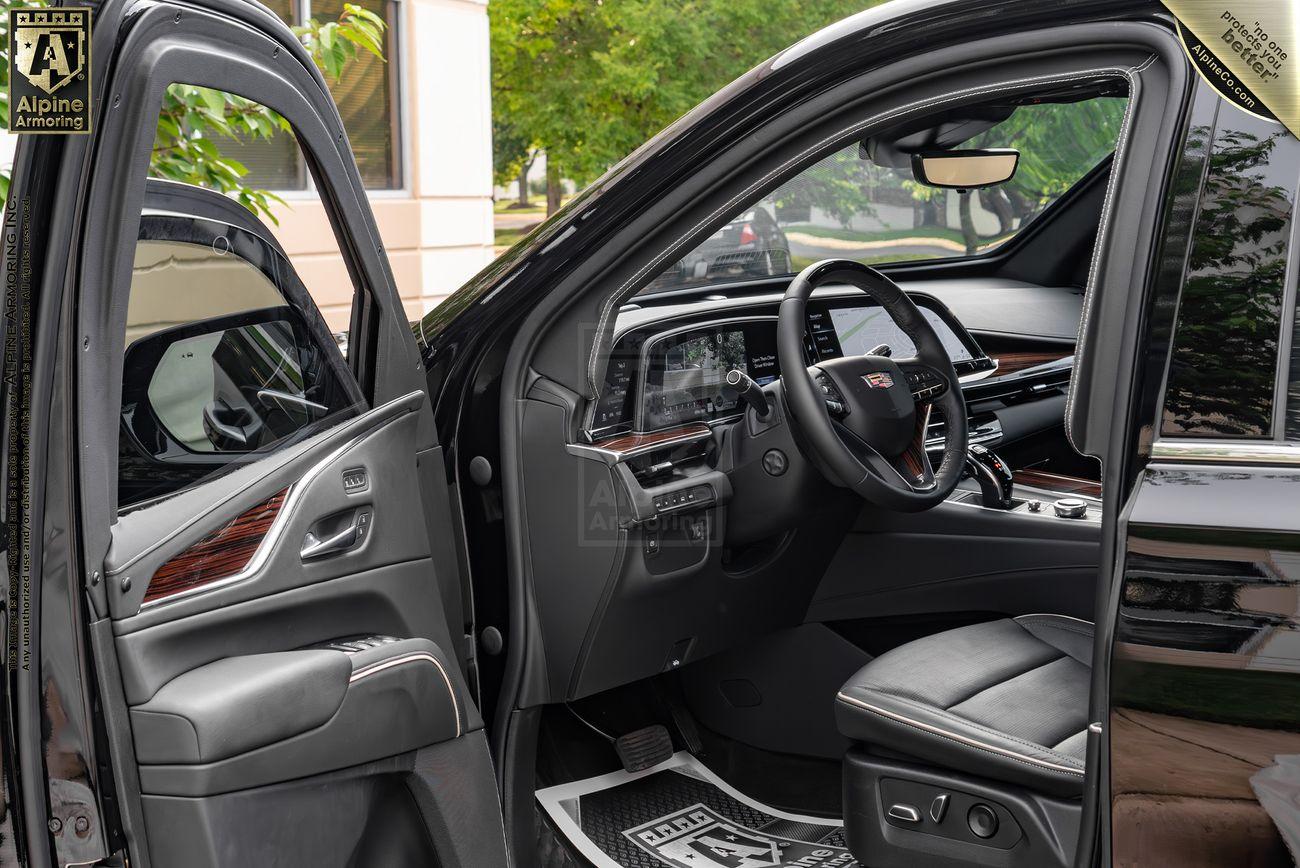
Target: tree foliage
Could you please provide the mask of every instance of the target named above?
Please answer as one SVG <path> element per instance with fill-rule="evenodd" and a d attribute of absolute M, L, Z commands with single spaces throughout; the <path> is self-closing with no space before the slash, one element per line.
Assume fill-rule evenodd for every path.
<path fill-rule="evenodd" d="M 1274 374 L 1281 314 L 1291 207 L 1290 179 L 1268 169 L 1273 151 L 1281 144 L 1285 133 L 1229 128 L 1216 131 L 1202 190 L 1197 225 L 1179 307 L 1179 318 L 1165 400 L 1164 430 L 1201 436 L 1268 436 L 1274 410 Z M 1195 128 L 1190 135 L 1202 142 L 1211 134 L 1205 128 Z M 1271 165 L 1286 164 L 1274 156 Z"/>
<path fill-rule="evenodd" d="M 870 6 L 877 0 L 544 0 L 494 0 L 490 5 L 494 129 L 510 133 L 497 139 L 494 164 L 498 183 L 509 183 L 532 150 L 545 150 L 549 167 L 582 186 L 735 77 L 814 30 Z"/>
<path fill-rule="evenodd" d="M 221 152 L 219 141 L 246 142 L 293 134 L 289 123 L 276 112 L 251 100 L 218 90 L 184 84 L 173 84 L 165 91 L 148 173 L 154 177 L 207 187 L 231 196 L 250 210 L 275 221 L 269 206 L 281 200 L 271 192 L 246 186 L 242 179 L 249 173 L 246 166 Z M 338 19 L 322 23 L 314 19 L 291 28 L 328 79 L 336 83 L 359 52 L 366 51 L 383 60 L 383 33 L 387 24 L 378 15 L 359 6 L 346 2 Z M 0 52 L 0 76 L 7 101 L 8 73 L 8 15 L 0 19 Z M 4 0 L 4 9 L 45 6 L 44 0 Z M 0 191 L 7 197 L 9 177 L 7 172 L 0 176 Z M 0 106 L 0 129 L 7 128 L 7 104 Z"/>

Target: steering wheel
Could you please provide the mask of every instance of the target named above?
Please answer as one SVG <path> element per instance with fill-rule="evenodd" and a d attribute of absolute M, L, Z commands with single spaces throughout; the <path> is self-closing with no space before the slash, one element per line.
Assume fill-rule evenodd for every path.
<path fill-rule="evenodd" d="M 786 403 L 804 443 L 832 480 L 880 506 L 906 512 L 922 511 L 942 503 L 956 486 L 963 470 L 967 446 L 967 414 L 955 370 L 942 342 L 922 312 L 898 285 L 871 267 L 850 260 L 827 260 L 812 264 L 794 279 L 780 304 L 777 331 L 777 351 Z M 916 358 L 895 360 L 885 355 L 846 356 L 821 361 L 808 368 L 805 347 L 807 301 L 818 286 L 848 284 L 871 296 L 916 345 Z M 932 408 L 941 409 L 946 429 L 942 460 L 935 471 L 924 444 Z"/>

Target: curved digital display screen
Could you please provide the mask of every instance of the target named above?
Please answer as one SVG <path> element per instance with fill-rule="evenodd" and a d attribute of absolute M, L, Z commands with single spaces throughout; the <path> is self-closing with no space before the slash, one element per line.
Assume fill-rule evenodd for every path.
<path fill-rule="evenodd" d="M 651 348 L 645 384 L 643 428 L 655 428 L 718 418 L 738 410 L 739 396 L 732 390 L 725 388 L 725 375 L 734 368 L 744 371 L 760 385 L 774 381 L 778 376 L 774 322 L 754 322 L 696 329 L 662 339 Z"/>
<path fill-rule="evenodd" d="M 724 387 L 727 372 L 739 368 L 763 386 L 780 376 L 776 350 L 776 320 L 766 319 L 736 319 L 681 329 L 674 332 L 655 332 L 653 324 L 623 335 L 613 348 L 600 397 L 593 408 L 591 429 L 604 435 L 630 430 L 650 431 L 697 421 L 709 422 L 740 413 L 738 394 Z M 850 355 L 861 355 L 883 344 L 889 346 L 894 359 L 914 357 L 916 350 L 912 341 L 880 306 L 860 297 L 849 299 L 812 299 L 807 308 L 806 352 L 810 363 Z M 994 365 L 949 314 L 925 296 L 913 296 L 946 349 L 959 375 L 992 369 Z"/>
<path fill-rule="evenodd" d="M 881 306 L 862 307 L 839 307 L 829 309 L 829 317 L 843 355 L 864 355 L 883 344 L 891 348 L 893 358 L 914 358 L 917 351 L 914 343 Z M 974 359 L 973 354 L 935 310 L 923 307 L 921 311 L 939 337 L 953 363 Z M 815 328 L 810 314 L 810 327 Z"/>

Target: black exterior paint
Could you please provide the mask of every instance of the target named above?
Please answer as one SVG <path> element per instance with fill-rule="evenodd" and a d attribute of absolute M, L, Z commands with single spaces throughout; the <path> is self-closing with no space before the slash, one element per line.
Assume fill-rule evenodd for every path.
<path fill-rule="evenodd" d="M 1294 273 L 1294 196 L 1300 165 L 1300 144 L 1280 127 L 1246 117 L 1201 84 L 1191 109 L 1180 164 L 1166 204 L 1166 223 L 1129 437 L 1134 446 L 1126 476 L 1137 480 L 1121 531 L 1122 568 L 1116 582 L 1118 615 L 1111 658 L 1109 733 L 1112 855 L 1116 864 L 1141 864 L 1154 853 L 1177 865 L 1292 864 L 1273 823 L 1249 781 L 1279 755 L 1300 752 L 1300 653 L 1293 639 L 1300 628 L 1300 531 L 1294 507 L 1300 488 L 1300 469 L 1284 465 L 1151 463 L 1152 441 L 1214 440 L 1216 446 L 1273 439 L 1275 389 L 1283 322 L 1294 313 L 1284 309 L 1285 276 Z"/>
<path fill-rule="evenodd" d="M 1143 473 L 1129 531 L 1129 551 L 1114 668 L 1116 704 L 1126 708 L 1290 735 L 1300 714 L 1284 698 L 1300 669 L 1295 658 L 1274 660 L 1259 652 L 1269 638 L 1299 629 L 1295 614 L 1255 601 L 1260 594 L 1300 593 L 1300 575 L 1280 557 L 1300 551 L 1300 535 L 1291 520 L 1300 475 L 1265 469 L 1160 467 Z M 1022 28 L 1156 15 L 1159 5 L 1113 1 L 1046 4 L 980 1 L 912 4 L 893 20 L 868 18 L 866 25 L 821 38 L 817 50 L 781 66 L 768 61 L 640 150 L 423 320 L 417 329 L 433 395 L 439 432 L 454 468 L 469 463 L 451 444 L 473 441 L 478 454 L 496 455 L 497 372 L 515 328 L 532 306 L 580 262 L 598 253 L 625 218 L 653 204 L 725 142 L 752 133 L 783 108 L 811 97 L 866 68 L 915 51 Z M 45 865 L 53 849 L 42 791 L 52 749 L 73 755 L 77 774 L 111 819 L 112 808 L 98 784 L 100 769 L 85 712 L 94 708 L 85 691 L 80 585 L 65 568 L 43 570 L 38 583 L 10 603 L 10 616 L 24 606 L 42 614 L 27 641 L 39 643 L 47 690 L 35 672 L 11 671 L 6 688 L 6 795 L 25 836 L 22 864 Z M 40 558 L 42 539 L 70 539 L 62 499 L 70 489 L 65 470 L 36 462 L 46 487 L 31 485 L 23 514 L 6 513 L 11 529 L 29 517 L 39 531 L 24 542 Z M 48 196 L 64 143 L 58 142 L 18 167 L 14 189 Z M 52 326 L 64 276 L 39 269 L 35 308 L 41 317 L 46 365 L 56 360 Z M 1150 334 L 1142 401 L 1154 406 L 1168 341 L 1168 319 L 1156 316 Z M 44 758 L 19 749 L 12 727 L 41 727 L 40 712 L 51 726 Z M 52 428 L 46 414 L 65 407 L 51 402 L 25 425 L 18 442 L 25 455 Z M 476 568 L 492 569 L 487 551 L 501 552 L 471 526 L 470 545 Z M 265 15 L 247 4 L 215 1 L 204 5 L 234 9 L 260 28 L 270 28 Z M 43 251 L 51 214 L 33 214 L 33 253 Z M 499 490 L 489 487 L 466 497 L 480 499 L 479 515 L 499 510 Z M 1181 228 L 1170 220 L 1166 267 L 1172 277 Z M 1243 666 L 1206 665 L 1206 654 L 1230 655 Z M 1189 139 L 1187 183 L 1200 176 L 1194 169 L 1198 145 Z M 1170 313 L 1178 292 L 1157 298 L 1157 312 Z M 48 558 L 75 564 L 70 552 L 51 545 Z M 20 418 L 13 401 L 4 401 L 10 431 Z M 1178 188 L 1172 208 L 1187 208 L 1187 187 Z M 1225 730 L 1219 748 L 1232 750 L 1233 731 Z M 504 601 L 487 599 L 480 607 L 499 606 L 504 617 Z M 112 52 L 102 51 L 96 61 L 105 64 Z M 64 228 L 72 215 L 56 214 Z"/>
<path fill-rule="evenodd" d="M 1113 843 L 1118 864 L 1142 852 L 1160 852 L 1179 865 L 1289 865 L 1285 848 L 1251 788 L 1249 778 L 1280 755 L 1300 753 L 1300 660 L 1295 639 L 1300 632 L 1300 530 L 1296 526 L 1294 505 L 1300 497 L 1300 470 L 1214 466 L 1153 465 L 1143 474 L 1128 526 L 1127 555 L 1112 666 L 1111 714 Z"/>

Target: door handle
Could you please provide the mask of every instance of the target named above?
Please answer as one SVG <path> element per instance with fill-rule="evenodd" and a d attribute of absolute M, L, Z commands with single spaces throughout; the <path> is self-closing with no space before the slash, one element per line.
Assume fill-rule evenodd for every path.
<path fill-rule="evenodd" d="M 316 524 L 305 536 L 299 557 L 304 561 L 345 552 L 357 547 L 364 541 L 370 528 L 371 514 L 368 510 L 360 509 L 352 512 L 345 525 L 340 529 L 325 531 L 325 526 L 337 529 L 338 517 L 332 517 Z"/>

